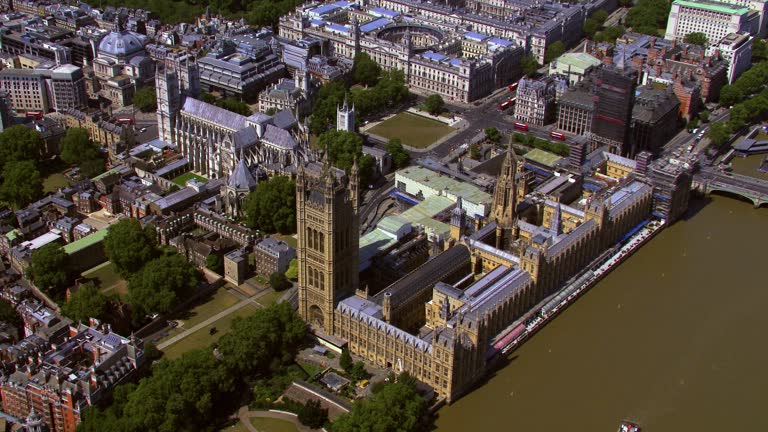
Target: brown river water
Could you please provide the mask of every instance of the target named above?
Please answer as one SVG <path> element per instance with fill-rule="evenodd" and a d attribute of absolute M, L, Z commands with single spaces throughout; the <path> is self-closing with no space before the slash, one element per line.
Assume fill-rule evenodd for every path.
<path fill-rule="evenodd" d="M 437 432 L 482 431 L 567 431 L 614 432 L 623 418 L 638 422 L 645 432 L 687 432 L 768 431 L 768 346 L 765 335 L 768 325 L 768 207 L 754 209 L 752 204 L 728 197 L 714 195 L 693 202 L 687 218 L 668 227 L 509 356 L 508 363 L 491 374 L 480 387 L 438 413 Z"/>

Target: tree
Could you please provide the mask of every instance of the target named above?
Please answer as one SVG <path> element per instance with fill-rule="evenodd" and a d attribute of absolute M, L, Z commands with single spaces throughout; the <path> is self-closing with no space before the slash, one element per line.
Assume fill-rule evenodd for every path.
<path fill-rule="evenodd" d="M 595 40 L 600 42 L 604 42 L 615 43 L 616 39 L 622 36 L 627 30 L 622 26 L 611 26 L 606 28 L 595 36 Z"/>
<path fill-rule="evenodd" d="M 137 272 L 149 261 L 156 256 L 157 252 L 154 239 L 142 228 L 140 222 L 136 219 L 129 218 L 121 220 L 117 223 L 111 226 L 104 240 L 104 244 L 106 255 L 115 265 L 120 273 L 124 276 Z"/>
<path fill-rule="evenodd" d="M 481 154 L 480 149 L 480 145 L 478 144 L 471 144 L 469 148 L 470 152 L 470 158 L 476 160 L 480 160 Z"/>
<path fill-rule="evenodd" d="M 383 431 L 414 432 L 423 430 L 422 419 L 427 409 L 427 402 L 417 393 L 415 381 L 405 372 L 399 376 L 396 382 L 391 382 L 382 386 L 380 390 L 370 398 L 355 401 L 350 412 L 342 415 L 332 424 L 331 431 L 336 432 L 373 431 Z"/>
<path fill-rule="evenodd" d="M 19 314 L 8 301 L 4 299 L 0 299 L 0 322 L 4 322 L 12 325 L 18 327 L 22 326 L 22 321 Z"/>
<path fill-rule="evenodd" d="M 213 94 L 206 92 L 201 92 L 200 96 L 200 100 L 209 104 L 216 104 L 216 103 L 218 99 Z"/>
<path fill-rule="evenodd" d="M 347 347 L 342 348 L 342 352 L 339 360 L 339 364 L 341 368 L 348 372 L 350 371 L 353 365 L 353 361 Z"/>
<path fill-rule="evenodd" d="M 726 123 L 718 122 L 714 122 L 709 128 L 707 132 L 707 136 L 713 144 L 717 147 L 721 146 L 727 142 L 730 138 L 731 131 L 729 127 Z"/>
<path fill-rule="evenodd" d="M 768 60 L 768 43 L 763 39 L 756 38 L 753 40 L 752 51 L 752 64 L 763 62 Z"/>
<path fill-rule="evenodd" d="M 436 94 L 432 94 L 426 98 L 424 103 L 424 107 L 426 111 L 433 115 L 437 115 L 441 113 L 444 109 L 444 105 L 445 105 L 444 101 L 440 95 Z"/>
<path fill-rule="evenodd" d="M 195 289 L 199 276 L 196 270 L 184 257 L 177 253 L 170 253 L 150 261 L 138 272 L 129 277 L 129 286 L 128 301 L 136 312 L 141 316 L 148 313 L 166 313 L 172 310 L 179 300 L 185 297 Z"/>
<path fill-rule="evenodd" d="M 489 127 L 491 128 L 486 128 L 484 132 L 487 139 L 493 142 L 498 143 L 501 139 L 501 135 L 497 128 L 493 127 Z"/>
<path fill-rule="evenodd" d="M 150 86 L 146 86 L 139 89 L 134 93 L 133 100 L 133 104 L 142 112 L 151 112 L 157 110 L 156 91 L 154 87 Z"/>
<path fill-rule="evenodd" d="M 245 197 L 243 206 L 245 222 L 249 226 L 265 232 L 279 232 L 285 234 L 296 232 L 295 194 L 296 183 L 286 176 L 275 176 L 264 182 L 259 183 L 255 190 Z"/>
<path fill-rule="evenodd" d="M 534 76 L 538 73 L 538 69 L 542 66 L 535 60 L 537 59 L 532 54 L 528 54 L 521 59 L 521 65 L 522 71 L 524 75 L 530 77 Z"/>
<path fill-rule="evenodd" d="M 0 198 L 9 203 L 15 208 L 19 209 L 43 196 L 43 185 L 42 180 L 34 162 L 27 160 L 16 162 L 8 162 L 3 169 L 3 175 L 4 181 L 0 188 Z"/>
<path fill-rule="evenodd" d="M 376 84 L 381 74 L 381 69 L 377 63 L 373 60 L 370 57 L 367 53 L 359 52 L 354 58 L 353 75 L 355 82 L 368 86 L 372 86 Z"/>
<path fill-rule="evenodd" d="M 298 349 L 306 334 L 306 325 L 288 302 L 282 302 L 263 308 L 244 318 L 236 318 L 232 325 L 232 330 L 220 339 L 218 349 L 223 363 L 236 374 L 247 375 L 257 372 L 263 373 L 269 370 L 275 370 L 283 365 L 291 363 Z"/>
<path fill-rule="evenodd" d="M 52 297 L 60 297 L 68 284 L 70 279 L 68 269 L 68 256 L 60 245 L 52 242 L 33 251 L 31 257 L 31 261 L 27 271 L 35 285 Z"/>
<path fill-rule="evenodd" d="M 364 362 L 359 361 L 354 364 L 349 372 L 354 379 L 359 380 L 365 379 L 368 375 L 367 371 L 366 371 Z"/>
<path fill-rule="evenodd" d="M 560 56 L 565 52 L 565 46 L 563 42 L 558 40 L 547 47 L 545 51 L 545 57 L 544 62 L 548 63 L 554 60 Z"/>
<path fill-rule="evenodd" d="M 271 274 L 269 279 L 270 285 L 274 290 L 278 292 L 283 291 L 291 287 L 292 285 L 291 283 L 283 273 L 275 272 Z"/>
<path fill-rule="evenodd" d="M 217 273 L 221 273 L 223 269 L 223 262 L 221 256 L 212 252 L 207 258 L 206 256 L 205 264 L 206 268 Z"/>
<path fill-rule="evenodd" d="M 598 30 L 601 28 L 601 24 L 597 22 L 594 18 L 587 18 L 583 26 L 583 31 L 585 35 L 588 39 L 593 39 Z"/>
<path fill-rule="evenodd" d="M 710 116 L 710 112 L 708 111 L 702 111 L 698 114 L 698 118 L 704 123 L 708 123 L 709 121 Z"/>
<path fill-rule="evenodd" d="M 78 164 L 90 160 L 98 159 L 100 155 L 99 149 L 91 140 L 86 129 L 80 128 L 71 128 L 67 130 L 65 137 L 61 141 L 61 152 L 60 156 L 63 161 L 68 164 Z"/>
<path fill-rule="evenodd" d="M 89 282 L 84 284 L 70 296 L 69 300 L 61 307 L 63 314 L 75 322 L 82 322 L 87 323 L 90 318 L 103 319 L 106 311 L 108 299 L 99 290 L 93 283 Z"/>
<path fill-rule="evenodd" d="M 700 32 L 693 32 L 688 34 L 684 38 L 684 42 L 696 45 L 702 46 L 706 46 L 708 41 L 706 33 Z"/>
<path fill-rule="evenodd" d="M 670 11 L 671 3 L 667 0 L 637 0 L 635 6 L 631 8 L 626 17 L 626 23 L 634 31 L 651 35 L 658 36 L 659 30 L 665 28 Z"/>
<path fill-rule="evenodd" d="M 604 24 L 609 16 L 608 12 L 602 9 L 598 9 L 592 14 L 591 18 L 594 19 L 597 24 L 601 26 Z"/>
<path fill-rule="evenodd" d="M 400 139 L 398 138 L 391 138 L 388 142 L 386 147 L 386 151 L 391 155 L 393 163 L 397 169 L 401 168 L 405 166 L 409 163 L 410 159 L 410 155 L 404 148 Z"/>
<path fill-rule="evenodd" d="M 328 420 L 328 410 L 321 407 L 320 401 L 315 399 L 307 401 L 307 403 L 298 411 L 298 420 L 304 425 L 314 429 L 320 429 Z"/>
<path fill-rule="evenodd" d="M 251 116 L 252 112 L 248 104 L 238 99 L 232 98 L 225 98 L 227 99 L 217 100 L 216 105 L 220 107 L 238 114 L 245 116 Z"/>
<path fill-rule="evenodd" d="M 79 166 L 81 175 L 86 178 L 93 178 L 97 176 L 105 171 L 105 163 L 101 158 L 96 158 L 83 161 Z"/>
<path fill-rule="evenodd" d="M 359 160 L 362 156 L 362 149 L 363 141 L 361 136 L 356 133 L 352 132 L 331 130 L 320 135 L 318 139 L 318 146 L 327 150 L 332 165 L 349 173 L 353 164 L 355 157 Z"/>
<path fill-rule="evenodd" d="M 265 112 L 266 115 L 272 116 L 276 114 L 277 113 L 277 109 L 274 107 L 270 107 L 272 108 L 268 108 Z"/>
<path fill-rule="evenodd" d="M 294 281 L 298 279 L 298 260 L 295 258 L 290 261 L 288 268 L 285 273 L 286 278 L 287 278 Z"/>
<path fill-rule="evenodd" d="M 23 125 L 17 125 L 6 129 L 0 133 L 0 166 L 5 166 L 8 162 L 29 161 L 37 161 L 44 146 L 44 142 L 39 132 L 32 128 L 29 128 Z"/>
<path fill-rule="evenodd" d="M 729 107 L 734 105 L 744 100 L 744 94 L 738 86 L 734 85 L 726 85 L 721 88 L 719 99 L 719 106 Z"/>

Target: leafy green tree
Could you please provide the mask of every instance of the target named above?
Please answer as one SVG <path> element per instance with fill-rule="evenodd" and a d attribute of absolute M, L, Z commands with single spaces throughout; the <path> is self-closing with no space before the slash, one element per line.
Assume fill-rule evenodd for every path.
<path fill-rule="evenodd" d="M 611 26 L 606 28 L 595 36 L 595 40 L 600 42 L 604 42 L 615 43 L 616 39 L 622 36 L 627 30 L 622 26 Z"/>
<path fill-rule="evenodd" d="M 333 81 L 326 84 L 320 88 L 315 96 L 315 101 L 310 122 L 310 128 L 314 134 L 319 134 L 335 125 L 336 119 L 336 110 L 339 105 L 343 103 L 346 92 L 344 85 L 338 81 Z"/>
<path fill-rule="evenodd" d="M 349 372 L 354 379 L 359 380 L 365 379 L 368 375 L 367 371 L 366 371 L 364 362 L 359 361 L 354 364 Z"/>
<path fill-rule="evenodd" d="M 545 63 L 548 63 L 554 60 L 560 56 L 565 53 L 565 44 L 561 41 L 557 41 L 546 47 L 545 53 Z"/>
<path fill-rule="evenodd" d="M 486 128 L 484 132 L 487 139 L 493 142 L 498 143 L 501 139 L 501 135 L 497 128 L 493 127 L 489 128 Z"/>
<path fill-rule="evenodd" d="M 61 152 L 60 156 L 63 161 L 68 164 L 78 164 L 89 160 L 98 159 L 100 155 L 99 148 L 91 140 L 86 129 L 80 128 L 71 128 L 67 130 L 65 137 L 61 141 Z"/>
<path fill-rule="evenodd" d="M 149 261 L 141 270 L 129 277 L 129 287 L 128 300 L 135 311 L 139 312 L 139 316 L 148 313 L 168 313 L 182 299 L 194 291 L 199 278 L 197 271 L 184 257 L 177 253 L 171 253 Z"/>
<path fill-rule="evenodd" d="M 342 350 L 342 352 L 339 360 L 339 364 L 341 368 L 348 372 L 350 371 L 353 366 L 353 361 L 350 354 L 348 350 L 345 346 Z"/>
<path fill-rule="evenodd" d="M 327 151 L 329 155 L 331 163 L 336 167 L 349 173 L 355 158 L 359 159 L 362 155 L 362 149 L 363 141 L 361 136 L 353 132 L 331 130 L 320 135 L 318 139 L 318 145 Z"/>
<path fill-rule="evenodd" d="M 413 432 L 424 430 L 422 419 L 426 413 L 427 407 L 426 401 L 417 393 L 415 381 L 405 373 L 399 376 L 396 382 L 383 385 L 378 392 L 370 398 L 355 401 L 351 411 L 339 417 L 332 425 L 332 432 L 372 431 Z"/>
<path fill-rule="evenodd" d="M 287 278 L 294 281 L 298 279 L 298 260 L 295 258 L 290 261 L 288 268 L 285 273 L 286 278 Z"/>
<path fill-rule="evenodd" d="M 31 261 L 27 271 L 32 280 L 36 286 L 54 298 L 58 298 L 63 295 L 63 291 L 70 282 L 70 277 L 68 269 L 68 256 L 60 245 L 52 242 L 33 251 L 31 257 Z"/>
<path fill-rule="evenodd" d="M 219 273 L 223 270 L 223 262 L 221 256 L 212 252 L 207 258 L 206 256 L 205 264 L 206 268 L 212 271 Z"/>
<path fill-rule="evenodd" d="M 296 232 L 295 194 L 296 183 L 286 176 L 275 176 L 264 182 L 259 183 L 255 190 L 245 197 L 243 208 L 247 225 L 265 232 L 279 232 L 285 234 Z"/>
<path fill-rule="evenodd" d="M 40 174 L 33 161 L 26 160 L 17 162 L 8 162 L 3 169 L 3 182 L 0 186 L 0 198 L 9 203 L 16 209 L 20 209 L 43 196 L 43 183 Z"/>
<path fill-rule="evenodd" d="M 213 94 L 206 92 L 201 92 L 200 96 L 200 100 L 209 104 L 216 104 L 216 103 L 218 99 Z"/>
<path fill-rule="evenodd" d="M 707 132 L 707 136 L 710 140 L 715 146 L 719 147 L 726 143 L 730 138 L 731 130 L 727 124 L 722 122 L 714 122 L 709 128 Z"/>
<path fill-rule="evenodd" d="M 401 168 L 405 166 L 409 163 L 410 159 L 410 155 L 404 148 L 400 139 L 398 138 L 391 138 L 388 142 L 386 147 L 386 151 L 391 155 L 393 163 L 397 169 Z"/>
<path fill-rule="evenodd" d="M 248 104 L 238 99 L 232 98 L 225 98 L 227 99 L 217 100 L 216 105 L 220 107 L 238 114 L 245 116 L 251 116 L 252 112 Z"/>
<path fill-rule="evenodd" d="M 104 244 L 107 257 L 114 263 L 120 273 L 125 276 L 135 273 L 141 269 L 145 264 L 157 255 L 157 251 L 154 238 L 146 231 L 141 226 L 140 222 L 136 219 L 129 218 L 121 220 L 110 227 L 109 231 L 104 240 Z"/>
<path fill-rule="evenodd" d="M 597 9 L 591 16 L 592 20 L 593 18 L 597 24 L 601 26 L 604 24 L 609 16 L 608 12 L 604 10 L 600 9 Z"/>
<path fill-rule="evenodd" d="M 631 8 L 626 17 L 626 23 L 633 31 L 646 34 L 657 36 L 659 35 L 659 29 L 665 29 L 671 6 L 671 2 L 664 0 L 637 0 L 634 7 Z"/>
<path fill-rule="evenodd" d="M 104 319 L 104 315 L 107 309 L 108 298 L 100 292 L 94 284 L 89 282 L 83 285 L 71 295 L 68 301 L 62 305 L 61 309 L 63 314 L 75 322 L 82 322 L 87 323 L 90 318 Z"/>
<path fill-rule="evenodd" d="M 479 144 L 473 144 L 469 146 L 470 154 L 470 158 L 476 160 L 480 160 L 481 155 L 480 146 Z"/>
<path fill-rule="evenodd" d="M 699 126 L 699 119 L 696 117 L 694 117 L 687 122 L 686 127 L 689 131 L 691 131 Z"/>
<path fill-rule="evenodd" d="M 21 318 L 19 314 L 8 301 L 4 299 L 0 299 L 0 322 L 4 322 L 16 326 L 17 328 L 21 326 L 22 322 Z"/>
<path fill-rule="evenodd" d="M 221 338 L 218 349 L 223 362 L 232 373 L 247 375 L 258 372 L 264 373 L 269 370 L 275 370 L 283 365 L 291 363 L 298 349 L 306 334 L 306 327 L 304 322 L 288 303 L 283 302 L 271 305 L 257 311 L 245 318 L 236 318 L 232 325 L 232 331 Z"/>
<path fill-rule="evenodd" d="M 441 113 L 444 109 L 445 104 L 443 99 L 440 95 L 436 94 L 432 94 L 426 98 L 424 103 L 424 107 L 426 111 L 433 115 L 437 115 Z"/>
<path fill-rule="evenodd" d="M 275 272 L 270 275 L 269 281 L 270 285 L 274 290 L 278 292 L 283 291 L 291 287 L 292 285 L 291 283 L 283 273 Z"/>
<path fill-rule="evenodd" d="M 0 134 L 0 166 L 5 166 L 8 162 L 29 161 L 37 161 L 44 146 L 44 142 L 39 132 L 32 128 L 29 128 L 23 125 L 17 125 L 3 130 Z"/>
<path fill-rule="evenodd" d="M 320 400 L 311 399 L 298 411 L 298 420 L 304 425 L 314 429 L 320 429 L 328 420 L 328 410 L 321 407 Z"/>
<path fill-rule="evenodd" d="M 725 107 L 729 107 L 738 103 L 744 100 L 744 95 L 740 88 L 734 85 L 724 85 L 720 91 L 719 104 Z"/>
<path fill-rule="evenodd" d="M 593 39 L 598 30 L 601 28 L 601 24 L 593 18 L 587 18 L 583 26 L 583 31 L 587 39 Z"/>
<path fill-rule="evenodd" d="M 267 109 L 265 113 L 267 115 L 272 116 L 276 114 L 277 113 L 277 109 L 274 107 L 270 107 L 272 108 Z"/>
<path fill-rule="evenodd" d="M 133 104 L 142 112 L 152 112 L 157 110 L 156 91 L 154 87 L 150 86 L 146 86 L 139 89 L 134 93 L 133 100 Z"/>
<path fill-rule="evenodd" d="M 707 46 L 708 40 L 706 34 L 702 32 L 693 32 L 688 34 L 684 38 L 684 42 L 696 45 L 703 46 Z"/>
<path fill-rule="evenodd" d="M 81 175 L 86 178 L 93 178 L 97 176 L 105 171 L 105 161 L 99 158 L 84 160 L 79 166 Z"/>
<path fill-rule="evenodd" d="M 533 54 L 528 54 L 521 59 L 521 63 L 522 71 L 525 76 L 532 77 L 538 73 L 538 69 L 543 65 L 538 64 Z"/>
<path fill-rule="evenodd" d="M 763 39 L 756 38 L 753 40 L 752 53 L 752 63 L 759 63 L 768 60 L 768 43 Z"/>
<path fill-rule="evenodd" d="M 353 75 L 355 82 L 368 86 L 372 86 L 377 83 L 382 71 L 378 64 L 373 60 L 370 57 L 367 53 L 360 52 L 354 57 Z"/>

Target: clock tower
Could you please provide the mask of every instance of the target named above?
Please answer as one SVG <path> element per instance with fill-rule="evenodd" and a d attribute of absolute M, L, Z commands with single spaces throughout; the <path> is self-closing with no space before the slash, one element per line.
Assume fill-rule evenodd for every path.
<path fill-rule="evenodd" d="M 177 115 L 180 111 L 182 106 L 182 97 L 178 73 L 165 65 L 164 62 L 159 62 L 157 67 L 155 80 L 156 88 L 158 134 L 161 139 L 171 144 L 175 144 L 174 128 Z"/>

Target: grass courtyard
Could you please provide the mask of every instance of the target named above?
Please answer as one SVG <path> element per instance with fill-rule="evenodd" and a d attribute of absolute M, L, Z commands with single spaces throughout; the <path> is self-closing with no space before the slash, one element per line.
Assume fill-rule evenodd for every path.
<path fill-rule="evenodd" d="M 43 189 L 44 193 L 56 192 L 58 189 L 67 187 L 71 185 L 70 181 L 61 173 L 54 173 L 46 177 L 43 181 Z"/>
<path fill-rule="evenodd" d="M 171 359 L 179 358 L 186 352 L 193 350 L 207 347 L 216 342 L 225 334 L 230 331 L 234 320 L 238 317 L 245 317 L 250 315 L 258 309 L 253 305 L 249 304 L 232 313 L 208 325 L 203 327 L 175 343 L 163 349 L 164 354 L 164 358 Z M 216 329 L 215 333 L 211 334 L 212 328 Z M 168 337 L 175 336 L 170 331 Z"/>
<path fill-rule="evenodd" d="M 438 121 L 406 112 L 403 112 L 367 130 L 371 133 L 388 139 L 393 138 L 400 138 L 403 144 L 416 148 L 425 148 L 454 131 L 454 128 Z"/>
<path fill-rule="evenodd" d="M 206 178 L 188 171 L 187 173 L 181 175 L 173 179 L 172 182 L 180 186 L 181 187 L 185 187 L 188 180 L 193 179 L 203 182 L 207 181 Z"/>
<path fill-rule="evenodd" d="M 115 265 L 109 261 L 108 261 L 81 273 L 82 277 L 90 279 L 94 279 L 97 286 L 102 293 L 106 295 L 116 294 L 124 299 L 128 292 L 128 282 L 120 276 L 117 272 Z"/>

